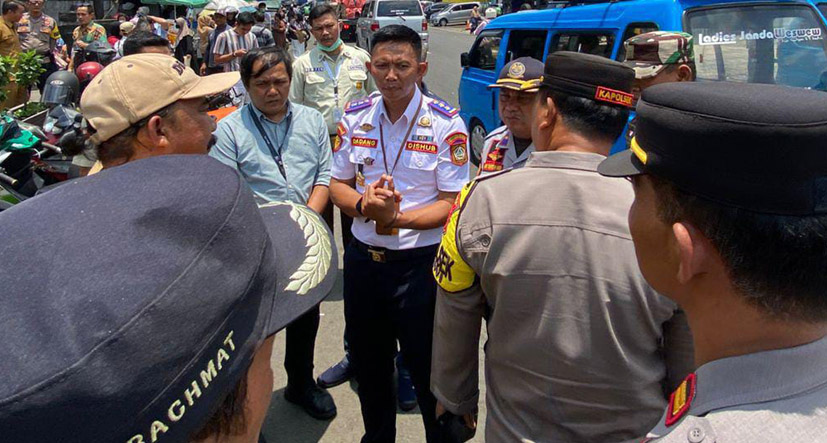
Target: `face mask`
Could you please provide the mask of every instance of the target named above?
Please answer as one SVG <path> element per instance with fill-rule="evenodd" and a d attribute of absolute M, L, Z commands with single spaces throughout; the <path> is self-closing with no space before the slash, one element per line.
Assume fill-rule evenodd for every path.
<path fill-rule="evenodd" d="M 343 42 L 341 38 L 339 38 L 335 43 L 330 46 L 325 46 L 319 43 L 318 45 L 319 49 L 326 52 L 330 52 L 334 51 L 340 47 Z"/>

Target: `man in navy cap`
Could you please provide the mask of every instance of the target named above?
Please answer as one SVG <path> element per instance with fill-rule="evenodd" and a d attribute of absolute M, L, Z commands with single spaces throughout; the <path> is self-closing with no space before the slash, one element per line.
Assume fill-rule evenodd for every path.
<path fill-rule="evenodd" d="M 531 57 L 523 57 L 512 61 L 503 67 L 496 83 L 489 85 L 489 88 L 500 88 L 498 105 L 499 115 L 504 125 L 494 130 L 486 137 L 480 157 L 479 176 L 509 168 L 518 168 L 524 166 L 529 155 L 535 150 L 531 140 L 531 125 L 533 121 L 532 113 L 537 92 L 543 77 L 543 63 Z"/>
<path fill-rule="evenodd" d="M 827 137 L 827 99 L 822 92 L 771 85 L 720 83 L 658 85 L 644 91 L 637 107 L 637 122 L 630 149 L 610 157 L 597 170 L 606 176 L 631 177 L 636 197 L 628 218 L 639 266 L 648 283 L 683 307 L 693 331 L 697 369 L 672 393 L 666 412 L 645 441 L 682 442 L 820 442 L 827 436 L 827 258 L 827 159 L 824 141 Z"/>
<path fill-rule="evenodd" d="M 602 57 L 570 52 L 556 52 L 548 57 L 533 109 L 532 139 L 537 149 L 523 168 L 508 170 L 477 179 L 463 189 L 449 218 L 432 271 L 439 285 L 435 319 L 431 384 L 439 409 L 464 417 L 464 422 L 472 427 L 478 400 L 478 355 L 481 321 L 486 320 L 487 441 L 507 442 L 620 441 L 642 436 L 658 419 L 666 402 L 664 387 L 677 385 L 693 368 L 688 326 L 674 303 L 651 290 L 637 269 L 626 217 L 633 198 L 631 186 L 599 176 L 596 170 L 625 124 L 632 101 L 633 69 Z"/>
<path fill-rule="evenodd" d="M 331 291 L 337 267 L 332 236 L 321 219 L 309 208 L 291 203 L 275 203 L 259 209 L 240 174 L 204 155 L 165 155 L 134 161 L 55 189 L 0 214 L 0 254 L 14 259 L 15 266 L 0 266 L 1 304 L 4 338 L 0 343 L 0 424 L 5 442 L 170 442 L 203 441 L 255 442 L 271 400 L 273 378 L 270 363 L 274 334 L 315 305 Z M 97 239 L 90 251 L 88 238 Z"/>

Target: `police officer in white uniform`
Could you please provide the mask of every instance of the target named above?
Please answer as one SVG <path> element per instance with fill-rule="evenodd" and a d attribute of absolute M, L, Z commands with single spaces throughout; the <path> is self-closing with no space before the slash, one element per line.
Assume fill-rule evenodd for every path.
<path fill-rule="evenodd" d="M 817 91 L 773 85 L 687 82 L 657 85 L 645 90 L 637 106 L 637 121 L 629 149 L 604 160 L 598 170 L 602 175 L 631 177 L 636 197 L 629 214 L 630 230 L 641 272 L 654 289 L 677 302 L 685 310 L 694 338 L 696 370 L 675 390 L 660 422 L 644 441 L 708 443 L 827 442 L 827 236 L 827 158 L 824 143 L 827 133 L 827 97 Z"/>
<path fill-rule="evenodd" d="M 374 35 L 370 70 L 382 95 L 351 102 L 345 107 L 345 115 L 337 129 L 338 139 L 334 146 L 334 161 L 330 191 L 333 202 L 345 213 L 355 217 L 352 230 L 355 238 L 346 248 L 344 262 L 344 290 L 346 335 L 354 361 L 365 430 L 362 442 L 394 442 L 396 408 L 393 385 L 393 361 L 398 341 L 415 386 L 428 442 L 437 441 L 436 402 L 429 389 L 433 322 L 436 288 L 431 269 L 441 235 L 441 229 L 457 194 L 469 178 L 467 131 L 455 108 L 424 96 L 416 86 L 428 69 L 421 55 L 421 40 L 418 33 L 404 26 L 392 25 L 383 28 Z"/>
<path fill-rule="evenodd" d="M 533 119 L 533 110 L 536 94 L 542 81 L 544 67 L 542 62 L 530 57 L 521 57 L 510 62 L 501 69 L 498 80 L 488 88 L 500 88 L 498 104 L 499 116 L 505 124 L 491 132 L 485 139 L 478 172 L 480 176 L 510 168 L 521 168 L 535 148 L 531 138 L 531 126 Z"/>

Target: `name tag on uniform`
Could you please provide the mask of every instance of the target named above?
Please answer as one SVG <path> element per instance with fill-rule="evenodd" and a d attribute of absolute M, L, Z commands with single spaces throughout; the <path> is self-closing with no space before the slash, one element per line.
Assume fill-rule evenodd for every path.
<path fill-rule="evenodd" d="M 408 141 L 405 145 L 405 149 L 411 151 L 422 152 L 432 154 L 437 154 L 437 145 L 433 143 L 420 142 L 414 141 Z"/>
<path fill-rule="evenodd" d="M 306 73 L 315 72 L 323 72 L 323 68 L 321 67 L 311 67 L 307 68 L 304 68 L 304 72 Z"/>
<path fill-rule="evenodd" d="M 377 139 L 374 139 L 362 137 L 351 137 L 351 145 L 357 147 L 376 148 L 378 142 Z"/>

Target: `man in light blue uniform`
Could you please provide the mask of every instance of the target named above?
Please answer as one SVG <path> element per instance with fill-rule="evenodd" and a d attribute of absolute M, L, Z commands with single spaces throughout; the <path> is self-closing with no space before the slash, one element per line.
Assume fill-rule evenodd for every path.
<path fill-rule="evenodd" d="M 287 201 L 306 205 L 318 213 L 322 213 L 328 203 L 331 161 L 331 149 L 325 122 L 320 112 L 311 108 L 289 102 L 288 95 L 292 70 L 289 57 L 282 48 L 270 47 L 250 51 L 240 62 L 241 79 L 252 101 L 221 121 L 215 133 L 216 143 L 209 155 L 238 170 L 243 176 L 260 202 Z M 316 385 L 313 376 L 313 359 L 315 340 L 319 324 L 319 307 L 317 306 L 287 327 L 285 366 L 289 382 L 284 394 L 287 400 L 300 406 L 310 415 L 318 419 L 332 419 L 336 414 L 336 407 L 330 394 Z"/>

